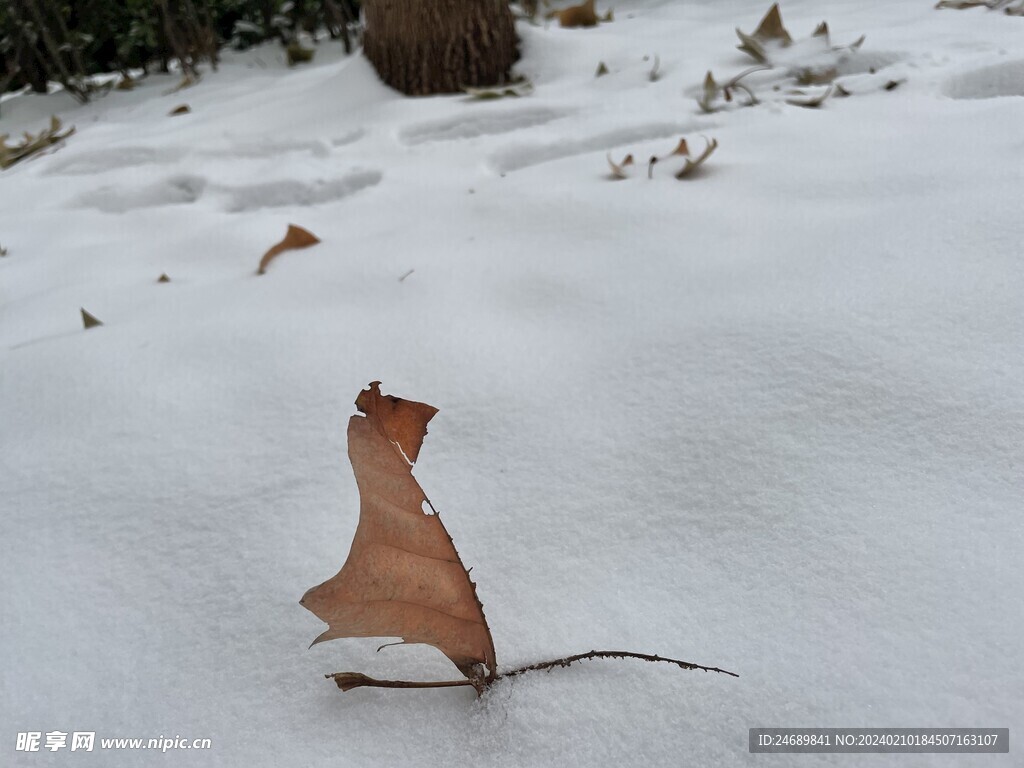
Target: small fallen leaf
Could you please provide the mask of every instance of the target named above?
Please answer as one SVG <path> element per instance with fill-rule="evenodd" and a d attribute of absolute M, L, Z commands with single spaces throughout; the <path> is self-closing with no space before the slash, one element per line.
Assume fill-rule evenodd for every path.
<path fill-rule="evenodd" d="M 699 106 L 706 112 L 710 112 L 714 111 L 712 104 L 716 97 L 719 91 L 719 87 L 713 76 L 712 72 L 708 69 L 703 85 L 702 94 L 698 101 Z"/>
<path fill-rule="evenodd" d="M 497 674 L 493 641 L 476 590 L 439 515 L 422 511 L 430 503 L 411 472 L 436 407 L 382 394 L 376 381 L 358 395 L 356 406 L 362 415 L 352 415 L 348 427 L 349 454 L 360 495 L 359 520 L 347 559 L 337 575 L 306 592 L 300 603 L 330 626 L 313 643 L 348 637 L 400 637 L 404 643 L 426 643 L 439 649 L 474 684 L 492 681 Z M 365 684 L 366 677 L 353 672 L 334 678 L 343 690 Z"/>
<path fill-rule="evenodd" d="M 977 7 L 985 7 L 991 9 L 1007 4 L 1010 0 L 940 0 L 934 8 L 941 9 L 945 8 L 952 9 L 967 9 Z"/>
<path fill-rule="evenodd" d="M 674 176 L 678 179 L 682 179 L 694 173 L 711 155 L 718 148 L 718 143 L 716 139 L 706 140 L 707 144 L 703 152 L 697 158 L 693 159 L 687 158 L 684 167 Z"/>
<path fill-rule="evenodd" d="M 190 113 L 192 108 L 187 104 L 182 104 L 172 109 L 168 114 L 168 116 L 175 116 Z"/>
<path fill-rule="evenodd" d="M 713 103 L 720 93 L 726 103 L 733 102 L 733 90 L 740 90 L 747 94 L 748 100 L 747 106 L 752 106 L 759 103 L 758 99 L 750 88 L 740 82 L 744 78 L 753 73 L 772 68 L 768 64 L 749 68 L 738 74 L 725 83 L 719 85 L 715 80 L 710 69 L 706 74 L 701 93 L 697 100 L 702 110 L 709 113 L 717 110 Z"/>
<path fill-rule="evenodd" d="M 822 69 L 816 69 L 812 67 L 808 67 L 799 71 L 796 75 L 795 79 L 798 84 L 805 86 L 830 84 L 838 75 L 838 71 L 836 67 L 830 67 Z"/>
<path fill-rule="evenodd" d="M 890 80 L 883 86 L 884 90 L 888 91 L 892 91 L 906 81 L 904 80 Z"/>
<path fill-rule="evenodd" d="M 653 66 L 648 75 L 648 77 L 651 82 L 655 82 L 660 79 L 661 75 L 659 71 L 660 64 L 660 60 L 659 56 L 655 53 Z"/>
<path fill-rule="evenodd" d="M 756 30 L 750 34 L 745 33 L 737 28 L 736 32 L 741 41 L 738 49 L 746 53 L 759 62 L 766 63 L 769 57 L 764 43 L 772 42 L 784 47 L 788 46 L 792 43 L 792 39 L 782 22 L 780 9 L 778 3 L 774 3 L 762 19 Z"/>
<path fill-rule="evenodd" d="M 193 86 L 199 82 L 202 77 L 198 74 L 186 73 L 177 85 L 165 91 L 163 95 L 169 95 Z"/>
<path fill-rule="evenodd" d="M 689 156 L 690 153 L 686 139 L 682 137 L 676 147 L 668 156 L 680 155 L 681 156 Z"/>
<path fill-rule="evenodd" d="M 322 241 L 306 229 L 289 223 L 285 237 L 266 252 L 259 263 L 257 274 L 261 275 L 265 274 L 268 264 L 280 253 L 287 250 L 306 248 Z"/>
<path fill-rule="evenodd" d="M 817 108 L 824 102 L 833 91 L 831 84 L 826 90 L 815 96 L 802 99 L 787 99 L 785 103 L 795 106 L 807 108 Z"/>
<path fill-rule="evenodd" d="M 771 7 L 761 21 L 753 36 L 763 40 L 773 39 L 782 41 L 785 45 L 792 42 L 792 38 L 783 25 L 779 4 L 776 2 Z"/>
<path fill-rule="evenodd" d="M 166 273 L 162 273 L 157 280 L 158 283 L 167 283 L 172 282 L 170 278 Z"/>
<path fill-rule="evenodd" d="M 632 154 L 627 154 L 620 164 L 616 164 L 611 158 L 610 153 L 605 156 L 611 169 L 612 178 L 619 179 L 624 179 L 628 177 L 625 168 L 634 164 L 634 159 Z"/>
<path fill-rule="evenodd" d="M 595 10 L 595 0 L 586 0 L 582 4 L 559 10 L 555 10 L 548 14 L 548 18 L 557 18 L 561 27 L 568 28 L 596 26 L 600 21 Z"/>
<path fill-rule="evenodd" d="M 76 128 L 72 127 L 61 133 L 62 122 L 53 114 L 50 123 L 50 127 L 34 135 L 25 131 L 23 140 L 18 144 L 7 145 L 8 134 L 0 134 L 0 169 L 5 169 L 26 158 L 64 140 L 75 132 Z"/>
<path fill-rule="evenodd" d="M 609 71 L 607 67 L 603 61 L 600 61 L 595 74 L 595 77 L 600 77 L 609 73 Z"/>
<path fill-rule="evenodd" d="M 103 325 L 101 321 L 83 308 L 80 308 L 80 310 L 84 328 L 87 329 Z"/>
<path fill-rule="evenodd" d="M 315 53 L 315 49 L 306 48 L 297 42 L 291 42 L 286 48 L 286 58 L 288 66 L 294 66 L 299 63 L 305 63 L 312 60 Z"/>

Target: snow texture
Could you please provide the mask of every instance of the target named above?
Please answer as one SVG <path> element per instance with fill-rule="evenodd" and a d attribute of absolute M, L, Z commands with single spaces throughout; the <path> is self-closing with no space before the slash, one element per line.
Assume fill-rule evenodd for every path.
<path fill-rule="evenodd" d="M 19 766 L 790 766 L 1019 766 L 1019 745 L 1008 755 L 749 755 L 746 729 L 756 726 L 975 726 L 1019 728 L 1023 722 L 1024 264 L 1021 259 L 1022 19 L 984 11 L 936 11 L 930 2 L 785 2 L 784 23 L 798 40 L 827 18 L 836 44 L 868 38 L 840 79 L 853 96 L 810 109 L 787 105 L 780 72 L 750 77 L 764 104 L 703 114 L 694 101 L 708 68 L 721 82 L 748 66 L 732 30 L 755 28 L 768 2 L 619 2 L 613 23 L 586 30 L 519 24 L 533 94 L 519 99 L 404 98 L 380 85 L 367 61 L 322 43 L 312 66 L 290 70 L 275 46 L 231 56 L 197 86 L 168 96 L 175 78 L 158 76 L 80 107 L 64 93 L 4 99 L 0 133 L 39 129 L 53 112 L 78 131 L 62 146 L 0 174 L 0 419 L 0 764 Z M 433 648 L 344 639 L 306 649 L 324 626 L 297 602 L 306 589 L 336 573 L 345 558 L 359 510 L 343 434 L 357 392 L 377 378 L 385 391 L 439 406 L 415 472 L 474 574 L 503 669 L 599 647 L 657 653 L 738 671 L 739 679 L 635 661 L 598 661 L 501 682 L 479 701 L 470 689 L 338 691 L 323 673 L 354 669 L 378 677 L 448 679 L 457 672 Z M 16 732 L 56 730 L 128 737 L 211 738 L 210 751 L 15 752 Z M 646 179 L 646 157 L 670 151 L 681 135 L 717 137 L 721 147 L 695 178 L 677 182 L 668 161 Z M 310 229 L 323 243 L 281 255 L 262 278 L 254 268 L 291 222 Z M 639 158 L 631 179 L 610 182 L 605 154 Z M 80 306 L 105 323 L 82 331 Z M 656 53 L 662 77 L 647 78 Z M 183 101 L 192 113 L 167 117 Z"/>

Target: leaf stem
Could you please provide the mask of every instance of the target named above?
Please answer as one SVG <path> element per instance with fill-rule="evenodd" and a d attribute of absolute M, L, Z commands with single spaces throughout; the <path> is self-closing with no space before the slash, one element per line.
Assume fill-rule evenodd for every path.
<path fill-rule="evenodd" d="M 652 662 L 667 662 L 687 670 L 700 670 L 725 674 L 739 678 L 738 674 L 715 667 L 709 667 L 676 659 L 628 651 L 591 650 L 591 651 L 522 667 L 485 679 L 481 678 L 445 681 L 428 681 L 380 680 L 355 672 L 342 672 L 325 675 L 327 679 L 333 679 L 342 692 L 361 687 L 403 688 L 438 688 L 464 686 L 474 687 L 480 696 L 489 685 L 501 679 L 517 676 L 531 671 L 548 670 L 558 667 L 567 667 L 578 661 L 601 658 L 634 658 Z"/>
<path fill-rule="evenodd" d="M 463 686 L 473 686 L 473 682 L 469 679 L 446 681 L 430 681 L 424 682 L 396 680 L 381 680 L 369 677 L 360 673 L 350 672 L 340 672 L 324 675 L 329 679 L 333 679 L 342 691 L 348 691 L 354 688 L 361 687 L 404 688 L 433 688 Z"/>

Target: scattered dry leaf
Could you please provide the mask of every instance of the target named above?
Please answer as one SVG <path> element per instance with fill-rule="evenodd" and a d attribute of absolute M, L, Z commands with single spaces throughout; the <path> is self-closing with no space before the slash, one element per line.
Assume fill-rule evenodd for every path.
<path fill-rule="evenodd" d="M 706 112 L 712 112 L 713 108 L 712 104 L 716 98 L 719 91 L 719 87 L 713 76 L 712 72 L 709 70 L 706 75 L 703 85 L 702 94 L 698 101 L 699 106 Z"/>
<path fill-rule="evenodd" d="M 430 504 L 411 471 L 427 431 L 427 424 L 438 411 L 430 405 L 381 394 L 378 381 L 358 395 L 355 406 L 364 415 L 351 417 L 348 427 L 349 454 L 360 495 L 359 521 L 347 559 L 338 575 L 306 592 L 300 603 L 330 626 L 313 643 L 348 637 L 401 637 L 404 643 L 424 643 L 434 646 L 448 657 L 469 680 L 482 681 L 496 676 L 494 645 L 475 588 L 438 514 L 424 514 L 423 505 Z"/>
<path fill-rule="evenodd" d="M 654 57 L 654 62 L 652 68 L 648 74 L 648 77 L 651 82 L 655 82 L 660 79 L 661 75 L 660 70 L 660 58 L 656 53 Z"/>
<path fill-rule="evenodd" d="M 60 134 L 62 123 L 54 114 L 51 119 L 49 128 L 42 131 L 35 135 L 25 132 L 22 141 L 17 144 L 7 145 L 8 134 L 0 134 L 0 169 L 5 169 L 26 158 L 64 140 L 76 131 L 73 126 Z"/>
<path fill-rule="evenodd" d="M 299 63 L 303 63 L 310 62 L 313 58 L 315 53 L 315 49 L 307 48 L 297 42 L 291 42 L 286 48 L 286 58 L 288 66 L 294 66 Z"/>
<path fill-rule="evenodd" d="M 169 95 L 190 87 L 198 83 L 201 78 L 198 74 L 185 74 L 176 86 L 164 91 L 164 95 Z"/>
<path fill-rule="evenodd" d="M 752 90 L 740 82 L 744 78 L 752 73 L 772 68 L 766 64 L 749 68 L 738 74 L 722 85 L 716 82 L 710 70 L 706 74 L 701 93 L 697 100 L 702 110 L 709 113 L 716 111 L 715 102 L 720 93 L 726 103 L 733 102 L 733 91 L 740 90 L 747 94 L 748 100 L 747 106 L 752 106 L 760 103 Z"/>
<path fill-rule="evenodd" d="M 610 73 L 605 63 L 601 61 L 598 66 L 594 77 L 599 77 Z"/>
<path fill-rule="evenodd" d="M 688 177 L 704 163 L 718 147 L 718 143 L 716 139 L 706 140 L 707 144 L 703 152 L 697 158 L 693 159 L 687 158 L 684 167 L 674 176 L 678 179 L 682 179 Z"/>
<path fill-rule="evenodd" d="M 191 112 L 191 107 L 187 104 L 181 104 L 173 109 L 167 114 L 170 116 L 174 116 L 179 115 L 186 114 Z"/>
<path fill-rule="evenodd" d="M 810 67 L 799 70 L 794 77 L 798 85 L 806 86 L 830 84 L 838 75 L 838 69 L 835 67 L 828 67 L 819 69 Z"/>
<path fill-rule="evenodd" d="M 690 153 L 686 139 L 683 136 L 679 141 L 676 147 L 669 155 L 670 156 L 678 155 L 688 157 Z"/>
<path fill-rule="evenodd" d="M 634 159 L 632 154 L 627 154 L 623 160 L 618 164 L 612 161 L 610 153 L 606 155 L 608 163 L 611 169 L 611 177 L 615 179 L 624 179 L 628 177 L 625 168 L 634 164 Z"/>
<path fill-rule="evenodd" d="M 167 283 L 172 282 L 170 278 L 166 273 L 162 273 L 157 280 L 158 283 Z"/>
<path fill-rule="evenodd" d="M 280 253 L 287 250 L 305 248 L 321 242 L 317 237 L 307 230 L 296 225 L 289 224 L 285 237 L 281 241 L 270 248 L 261 259 L 257 272 L 260 275 L 265 274 L 267 266 Z"/>
<path fill-rule="evenodd" d="M 1007 15 L 1011 15 L 1020 16 L 1024 15 L 1024 3 L 1019 0 L 940 0 L 935 7 L 939 9 L 945 8 L 954 9 L 966 9 L 976 7 L 985 7 L 991 10 L 1002 8 Z"/>
<path fill-rule="evenodd" d="M 101 321 L 83 308 L 80 309 L 84 328 L 87 329 L 103 325 Z"/>
<path fill-rule="evenodd" d="M 759 62 L 766 63 L 769 59 L 765 46 L 769 41 L 785 47 L 792 43 L 792 39 L 782 22 L 780 9 L 778 3 L 774 3 L 753 33 L 749 34 L 743 32 L 737 28 L 736 32 L 741 41 L 738 49 L 745 52 Z"/>
<path fill-rule="evenodd" d="M 793 99 L 787 99 L 785 103 L 795 106 L 810 108 L 815 108 L 820 107 L 823 102 L 831 95 L 833 88 L 831 85 L 821 93 L 810 97 Z"/>
<path fill-rule="evenodd" d="M 600 20 L 595 9 L 595 0 L 586 0 L 582 4 L 551 12 L 547 18 L 557 18 L 561 27 L 571 28 L 596 26 Z"/>

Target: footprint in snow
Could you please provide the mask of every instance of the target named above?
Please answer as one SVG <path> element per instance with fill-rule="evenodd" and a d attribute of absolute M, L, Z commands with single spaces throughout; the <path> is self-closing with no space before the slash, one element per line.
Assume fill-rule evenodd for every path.
<path fill-rule="evenodd" d="M 139 146 L 127 146 L 122 147 L 79 152 L 51 163 L 44 172 L 50 175 L 56 174 L 67 175 L 85 175 L 146 165 L 170 164 L 180 159 L 186 153 L 182 150 L 173 148 L 158 148 Z"/>
<path fill-rule="evenodd" d="M 241 212 L 268 207 L 309 206 L 322 204 L 346 197 L 365 188 L 378 184 L 383 176 L 378 170 L 354 172 L 341 178 L 324 181 L 306 182 L 291 180 L 284 180 L 227 188 L 228 201 L 224 209 L 230 212 Z"/>
<path fill-rule="evenodd" d="M 513 145 L 491 154 L 488 163 L 495 171 L 502 173 L 519 170 L 546 163 L 593 152 L 604 152 L 623 145 L 655 139 L 677 139 L 681 135 L 709 129 L 714 126 L 705 121 L 700 123 L 662 122 L 639 124 L 581 137 L 566 138 L 552 142 Z"/>
<path fill-rule="evenodd" d="M 44 173 L 51 175 L 88 175 L 149 165 L 170 165 L 189 155 L 201 157 L 251 159 L 277 157 L 293 153 L 308 153 L 315 157 L 321 158 L 329 156 L 332 149 L 354 143 L 365 135 L 364 129 L 358 128 L 333 138 L 322 140 L 283 140 L 242 138 L 232 139 L 227 147 L 216 149 L 199 149 L 183 147 L 160 147 L 132 146 L 80 151 L 51 163 Z"/>
<path fill-rule="evenodd" d="M 380 182 L 383 174 L 375 170 L 353 172 L 336 179 L 310 181 L 310 182 L 286 179 L 247 185 L 211 185 L 205 177 L 194 175 L 175 175 L 142 187 L 127 187 L 123 185 L 107 185 L 77 197 L 77 205 L 110 213 L 123 213 L 131 210 L 170 205 L 185 205 L 197 202 L 205 193 L 217 193 L 224 198 L 223 209 L 229 212 L 241 212 L 269 207 L 313 206 L 341 199 Z"/>
<path fill-rule="evenodd" d="M 995 64 L 959 74 L 949 79 L 944 89 L 946 95 L 955 99 L 982 99 L 1012 96 L 1024 96 L 1024 58 Z"/>
<path fill-rule="evenodd" d="M 572 111 L 541 107 L 528 107 L 518 109 L 495 111 L 482 111 L 476 114 L 461 114 L 456 117 L 423 122 L 405 127 L 399 133 L 399 138 L 405 145 L 415 145 L 428 142 L 453 140 L 503 134 L 538 126 L 568 116 Z"/>

